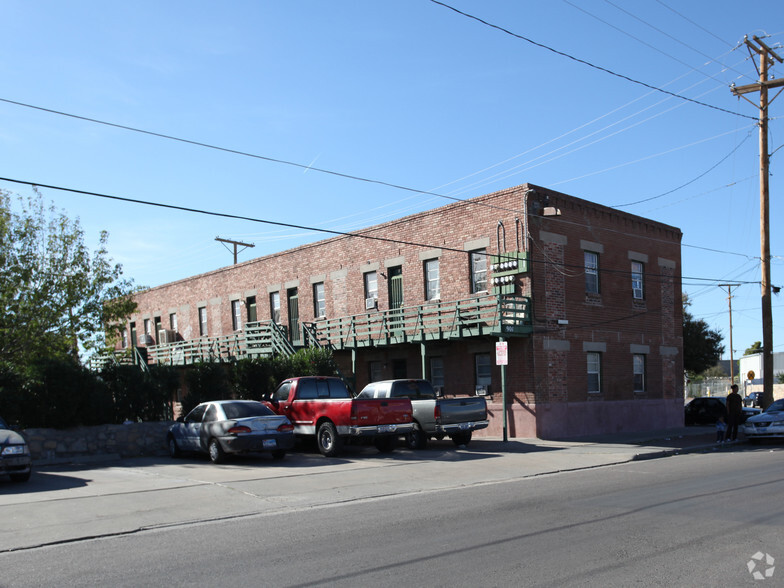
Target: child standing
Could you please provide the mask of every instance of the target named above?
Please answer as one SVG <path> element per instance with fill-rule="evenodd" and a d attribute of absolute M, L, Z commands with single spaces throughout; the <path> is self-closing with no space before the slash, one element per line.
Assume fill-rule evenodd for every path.
<path fill-rule="evenodd" d="M 716 423 L 716 443 L 720 444 L 724 442 L 725 433 L 726 429 L 726 425 L 723 417 L 719 417 Z"/>

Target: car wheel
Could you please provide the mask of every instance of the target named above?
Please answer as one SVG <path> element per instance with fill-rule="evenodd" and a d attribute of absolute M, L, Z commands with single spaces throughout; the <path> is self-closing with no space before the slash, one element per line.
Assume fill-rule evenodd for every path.
<path fill-rule="evenodd" d="M 25 482 L 29 480 L 31 475 L 31 471 L 24 473 L 15 473 L 9 474 L 11 481 L 18 483 Z"/>
<path fill-rule="evenodd" d="M 466 447 L 470 443 L 472 436 L 472 432 L 463 432 L 454 434 L 451 438 L 452 438 L 453 443 L 457 446 L 465 445 Z"/>
<path fill-rule="evenodd" d="M 317 433 L 317 442 L 319 451 L 326 457 L 333 457 L 339 455 L 342 445 L 342 440 L 338 434 L 335 425 L 329 421 L 324 421 L 319 427 Z"/>
<path fill-rule="evenodd" d="M 405 436 L 405 443 L 407 448 L 413 450 L 420 450 L 425 448 L 428 440 L 427 436 L 421 428 L 415 421 L 413 430 Z"/>
<path fill-rule="evenodd" d="M 181 452 L 174 437 L 169 436 L 168 441 L 168 448 L 170 457 L 177 458 L 181 456 Z"/>
<path fill-rule="evenodd" d="M 393 436 L 384 436 L 375 439 L 374 444 L 378 451 L 382 453 L 388 453 L 393 452 L 397 445 L 397 437 Z"/>
<path fill-rule="evenodd" d="M 275 450 L 271 452 L 271 454 L 272 458 L 276 460 L 280 460 L 284 458 L 286 454 L 286 450 Z"/>
<path fill-rule="evenodd" d="M 225 462 L 226 455 L 220 444 L 218 440 L 213 438 L 209 441 L 208 448 L 208 452 L 210 458 L 213 463 L 218 464 Z"/>

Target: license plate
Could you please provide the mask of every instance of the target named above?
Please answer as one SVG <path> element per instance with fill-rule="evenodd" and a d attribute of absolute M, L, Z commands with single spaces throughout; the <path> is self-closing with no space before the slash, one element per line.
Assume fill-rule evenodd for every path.
<path fill-rule="evenodd" d="M 263 446 L 265 449 L 268 448 L 276 448 L 277 444 L 276 440 L 272 439 L 265 439 L 267 440 L 263 440 Z"/>
<path fill-rule="evenodd" d="M 396 429 L 396 425 L 388 424 L 386 425 L 379 425 L 377 431 L 380 433 L 390 433 L 395 431 Z"/>

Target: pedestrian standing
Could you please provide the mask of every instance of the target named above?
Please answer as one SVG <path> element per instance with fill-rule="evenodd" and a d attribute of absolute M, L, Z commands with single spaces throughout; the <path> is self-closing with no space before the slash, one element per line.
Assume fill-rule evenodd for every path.
<path fill-rule="evenodd" d="M 743 407 L 742 399 L 738 391 L 738 385 L 732 384 L 731 390 L 726 399 L 726 404 L 727 420 L 726 441 L 732 443 L 737 441 L 738 427 L 742 419 Z"/>

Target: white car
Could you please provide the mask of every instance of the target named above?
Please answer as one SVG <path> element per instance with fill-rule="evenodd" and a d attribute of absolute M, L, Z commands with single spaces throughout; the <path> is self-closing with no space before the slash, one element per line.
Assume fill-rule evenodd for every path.
<path fill-rule="evenodd" d="M 771 404 L 765 411 L 759 414 L 748 418 L 744 424 L 743 431 L 748 439 L 753 443 L 762 438 L 784 438 L 784 399 L 779 399 Z"/>

